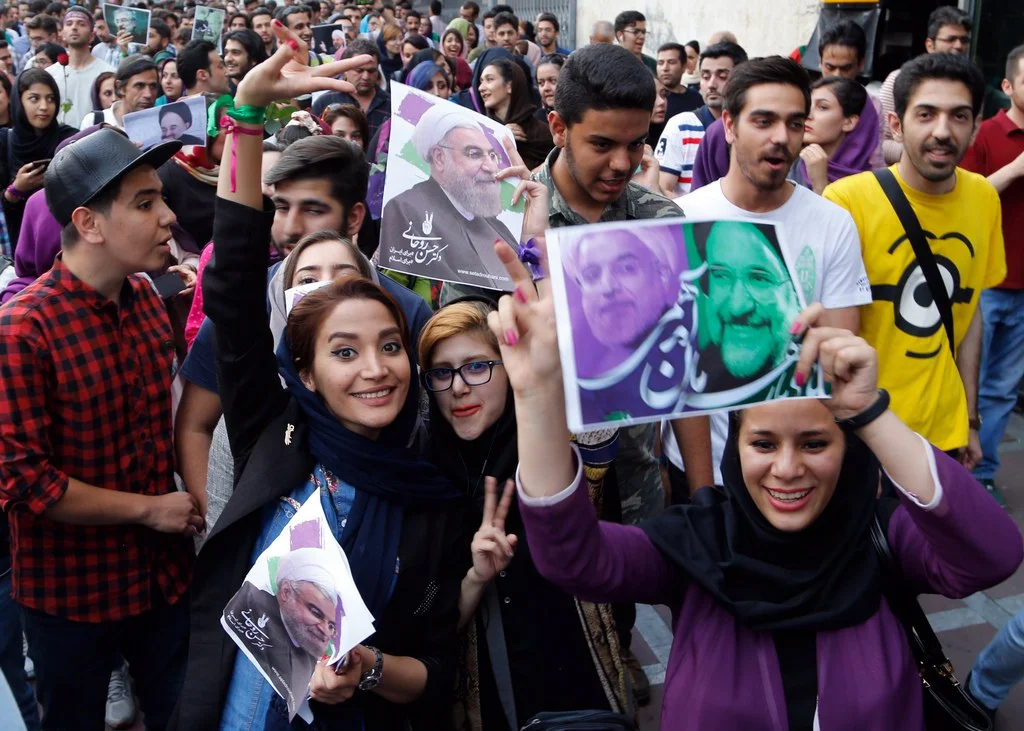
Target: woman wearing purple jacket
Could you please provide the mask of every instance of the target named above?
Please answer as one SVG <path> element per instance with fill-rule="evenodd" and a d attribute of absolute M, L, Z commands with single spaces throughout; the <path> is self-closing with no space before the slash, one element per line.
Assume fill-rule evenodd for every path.
<path fill-rule="evenodd" d="M 823 310 L 818 304 L 802 313 L 792 332 L 805 335 L 796 381 L 802 383 L 817 360 L 833 387 L 831 400 L 792 400 L 751 407 L 736 415 L 722 466 L 724 490 L 700 489 L 689 506 L 675 506 L 640 528 L 599 522 L 580 483 L 579 457 L 565 446 L 566 424 L 552 302 L 545 285 L 538 296 L 525 270 L 509 248 L 501 253 L 518 289 L 490 317 L 515 398 L 520 463 L 517 478 L 521 510 L 534 561 L 542 576 L 586 601 L 664 603 L 672 609 L 674 636 L 666 674 L 661 728 L 856 731 L 921 731 L 924 727 L 922 687 L 905 634 L 882 594 L 880 572 L 868 531 L 876 513 L 883 520 L 892 549 L 913 592 L 963 597 L 1009 577 L 1022 560 L 1022 538 L 1014 523 L 963 467 L 913 433 L 887 406 L 887 396 L 877 388 L 877 355 L 870 344 L 846 331 L 815 326 Z M 898 499 L 878 500 L 881 470 L 894 484 Z"/>

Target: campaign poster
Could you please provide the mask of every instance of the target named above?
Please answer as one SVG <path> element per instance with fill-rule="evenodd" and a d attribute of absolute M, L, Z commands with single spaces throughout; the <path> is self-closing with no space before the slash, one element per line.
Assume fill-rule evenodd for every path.
<path fill-rule="evenodd" d="M 569 426 L 574 432 L 613 426 L 623 426 L 735 408 L 786 397 L 820 397 L 826 395 L 823 377 L 816 368 L 803 388 L 793 380 L 800 347 L 788 332 L 793 320 L 806 305 L 793 268 L 780 241 L 781 227 L 771 222 L 677 219 L 605 223 L 548 230 L 547 239 Z"/>
<path fill-rule="evenodd" d="M 335 539 L 323 510 L 319 491 L 315 491 L 296 511 L 280 534 L 260 556 L 247 574 L 241 587 L 225 608 L 221 620 L 222 627 L 287 704 L 290 719 L 298 715 L 311 724 L 313 719 L 308 703 L 309 684 L 318 661 L 334 664 L 342 660 L 348 652 L 374 632 L 373 618 L 356 588 L 345 553 Z"/>
<path fill-rule="evenodd" d="M 344 50 L 346 46 L 346 39 L 343 27 L 339 24 L 325 24 L 312 27 L 313 39 L 312 50 L 319 55 L 325 55 L 334 56 L 336 52 Z"/>
<path fill-rule="evenodd" d="M 121 33 L 128 32 L 132 34 L 131 43 L 138 44 L 142 46 L 148 45 L 148 34 L 150 23 L 151 11 L 147 9 L 114 5 L 104 3 L 102 7 L 105 20 L 112 35 L 116 36 Z"/>
<path fill-rule="evenodd" d="M 207 109 L 205 97 L 200 94 L 163 105 L 126 114 L 123 121 L 126 134 L 144 150 L 160 142 L 179 141 L 184 145 L 205 147 L 207 140 Z"/>
<path fill-rule="evenodd" d="M 202 5 L 196 5 L 191 40 L 206 40 L 215 45 L 220 53 L 221 49 L 222 30 L 225 19 L 225 10 Z"/>
<path fill-rule="evenodd" d="M 473 111 L 405 85 L 391 83 L 391 135 L 384 189 L 379 260 L 381 267 L 417 276 L 511 292 L 512 283 L 494 250 L 496 240 L 503 240 L 516 249 L 522 229 L 524 202 L 513 208 L 511 198 L 519 179 L 496 181 L 495 173 L 512 165 L 501 140 L 514 140 L 510 131 L 503 125 Z"/>

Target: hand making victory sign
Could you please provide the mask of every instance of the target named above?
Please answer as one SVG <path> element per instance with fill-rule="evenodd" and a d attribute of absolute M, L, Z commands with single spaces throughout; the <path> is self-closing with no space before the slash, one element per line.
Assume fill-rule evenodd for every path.
<path fill-rule="evenodd" d="M 485 482 L 485 498 L 482 522 L 472 541 L 471 550 L 473 565 L 471 570 L 475 575 L 476 580 L 482 584 L 486 584 L 493 580 L 496 575 L 507 568 L 513 557 L 518 541 L 517 535 L 505 533 L 505 525 L 513 497 L 515 486 L 512 480 L 507 481 L 499 503 L 497 496 L 497 481 L 492 477 L 486 477 Z"/>

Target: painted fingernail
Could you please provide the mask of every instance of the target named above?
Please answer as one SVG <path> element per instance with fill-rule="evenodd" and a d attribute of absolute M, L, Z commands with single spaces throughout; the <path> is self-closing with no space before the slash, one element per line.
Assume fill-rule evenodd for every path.
<path fill-rule="evenodd" d="M 518 341 L 518 337 L 514 330 L 510 329 L 506 331 L 505 338 L 507 344 L 511 346 L 515 346 Z"/>
<path fill-rule="evenodd" d="M 275 26 L 279 27 L 283 27 L 282 21 L 275 19 L 272 21 Z"/>
<path fill-rule="evenodd" d="M 514 291 L 514 297 L 519 303 L 524 304 L 527 302 L 525 296 L 519 287 L 516 287 Z"/>
<path fill-rule="evenodd" d="M 794 335 L 800 331 L 801 325 L 800 321 L 795 321 L 792 325 L 789 330 L 789 334 Z"/>
<path fill-rule="evenodd" d="M 794 379 L 798 387 L 803 387 L 806 380 L 806 376 L 801 372 L 797 371 L 795 375 Z"/>
<path fill-rule="evenodd" d="M 293 39 L 288 40 L 288 45 L 291 47 L 293 51 L 297 51 L 299 49 L 299 45 L 297 41 Z"/>

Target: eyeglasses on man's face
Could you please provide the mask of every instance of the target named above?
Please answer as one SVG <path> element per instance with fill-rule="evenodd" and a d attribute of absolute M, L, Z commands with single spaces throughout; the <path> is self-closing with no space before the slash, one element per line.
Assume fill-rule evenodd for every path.
<path fill-rule="evenodd" d="M 456 373 L 468 387 L 479 386 L 488 383 L 491 379 L 494 367 L 502 364 L 501 360 L 490 360 L 488 361 L 475 361 L 467 363 L 457 368 L 443 367 L 429 369 L 423 372 L 423 382 L 428 391 L 436 393 L 448 390 L 453 386 Z"/>

